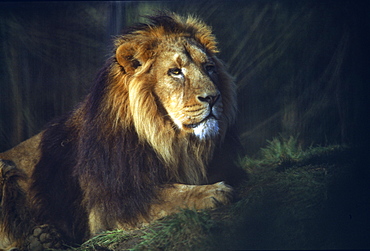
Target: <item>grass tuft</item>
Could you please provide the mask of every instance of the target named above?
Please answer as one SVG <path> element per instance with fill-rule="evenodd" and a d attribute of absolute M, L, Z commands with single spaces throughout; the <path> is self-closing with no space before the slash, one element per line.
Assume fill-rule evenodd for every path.
<path fill-rule="evenodd" d="M 115 230 L 111 231 L 107 231 L 100 234 L 94 237 L 87 241 L 82 245 L 78 248 L 74 249 L 76 251 L 98 250 L 102 250 L 102 247 L 107 248 L 103 250 L 105 250 L 109 249 L 114 250 L 118 247 L 119 243 L 125 242 L 126 241 L 134 237 L 133 232 L 129 232 L 124 230 Z"/>
<path fill-rule="evenodd" d="M 204 211 L 197 212 L 197 211 L 186 209 L 177 214 L 169 216 L 152 224 L 146 228 L 140 230 L 132 231 L 117 230 L 104 232 L 86 242 L 80 247 L 73 250 L 78 251 L 113 250 L 131 250 L 135 251 L 142 250 L 205 250 L 214 245 L 211 235 L 211 228 L 215 225 L 209 214 Z"/>
<path fill-rule="evenodd" d="M 303 149 L 299 142 L 297 137 L 291 136 L 289 138 L 281 136 L 273 138 L 271 141 L 267 140 L 268 145 L 264 148 L 262 148 L 256 158 L 248 156 L 246 156 L 240 160 L 239 159 L 239 164 L 248 171 L 249 170 L 258 167 L 268 166 L 283 167 L 306 164 L 313 161 L 320 161 L 327 158 L 331 155 L 342 151 L 348 147 L 344 146 L 335 145 L 325 146 L 312 146 L 307 149 Z"/>
<path fill-rule="evenodd" d="M 208 214 L 204 211 L 198 212 L 191 210 L 182 210 L 181 212 L 156 223 L 144 231 L 144 235 L 141 237 L 142 241 L 135 246 L 132 250 L 202 250 L 206 247 L 212 246 L 212 240 L 210 237 L 210 232 L 213 225 L 213 222 Z"/>

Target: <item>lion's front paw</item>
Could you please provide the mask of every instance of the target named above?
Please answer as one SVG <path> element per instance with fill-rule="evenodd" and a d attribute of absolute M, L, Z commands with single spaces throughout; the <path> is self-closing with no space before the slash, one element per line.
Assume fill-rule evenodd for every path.
<path fill-rule="evenodd" d="M 160 195 L 161 203 L 156 203 L 151 206 L 151 221 L 158 219 L 177 212 L 182 209 L 193 209 L 197 210 L 206 209 L 210 209 L 218 207 L 218 206 L 227 204 L 231 201 L 233 189 L 222 181 L 217 183 L 208 185 L 197 185 L 175 184 L 170 185 L 162 189 Z"/>
<path fill-rule="evenodd" d="M 194 196 L 190 197 L 188 202 L 191 207 L 192 203 L 196 209 L 201 209 L 214 208 L 223 205 L 227 204 L 231 201 L 233 189 L 229 186 L 223 182 L 219 182 L 214 184 L 209 185 L 197 186 L 196 189 L 198 194 L 194 194 Z"/>
<path fill-rule="evenodd" d="M 49 249 L 57 249 L 62 247 L 61 239 L 60 235 L 56 229 L 49 225 L 43 225 L 35 227 L 31 235 L 28 239 L 27 250 L 36 250 L 34 251 Z"/>

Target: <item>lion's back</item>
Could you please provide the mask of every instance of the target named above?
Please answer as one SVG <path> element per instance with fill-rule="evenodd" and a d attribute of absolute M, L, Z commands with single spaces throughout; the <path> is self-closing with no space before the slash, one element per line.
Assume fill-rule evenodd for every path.
<path fill-rule="evenodd" d="M 41 153 L 39 145 L 41 141 L 42 136 L 42 132 L 22 142 L 16 146 L 7 151 L 0 153 L 0 159 L 4 160 L 8 160 L 14 162 L 15 166 L 20 169 L 26 173 L 28 177 L 30 177 L 34 168 L 38 161 L 40 157 Z"/>

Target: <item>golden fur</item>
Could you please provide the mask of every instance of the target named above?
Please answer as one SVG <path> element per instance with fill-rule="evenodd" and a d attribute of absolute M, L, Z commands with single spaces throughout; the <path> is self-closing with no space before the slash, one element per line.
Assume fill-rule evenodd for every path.
<path fill-rule="evenodd" d="M 236 116 L 235 85 L 216 55 L 218 51 L 215 39 L 209 27 L 199 20 L 190 16 L 185 18 L 174 14 L 162 14 L 151 18 L 150 23 L 137 25 L 115 40 L 115 53 L 101 73 L 90 94 L 72 113 L 51 123 L 45 131 L 5 153 L 0 154 L 0 158 L 13 161 L 18 169 L 27 176 L 26 180 L 14 178 L 19 186 L 3 183 L 3 194 L 10 188 L 27 198 L 26 208 L 34 217 L 24 229 L 24 233 L 18 233 L 5 215 L 2 219 L 3 229 L 0 233 L 9 236 L 9 241 L 24 245 L 23 238 L 35 227 L 46 223 L 55 226 L 69 242 L 80 242 L 102 230 L 138 227 L 187 207 L 198 209 L 209 208 L 229 202 L 231 188 L 221 181 L 233 183 L 245 174 L 231 164 L 236 146 L 231 128 Z M 9 201 L 1 200 L 3 216 L 6 212 Z M 61 199 L 55 195 L 63 191 Z M 54 180 L 52 187 L 49 180 Z"/>

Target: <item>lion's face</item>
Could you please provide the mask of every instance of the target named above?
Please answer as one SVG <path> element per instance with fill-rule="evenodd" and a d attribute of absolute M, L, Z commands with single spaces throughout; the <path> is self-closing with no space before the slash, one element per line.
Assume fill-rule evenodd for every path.
<path fill-rule="evenodd" d="M 221 94 L 217 86 L 217 70 L 216 65 L 212 58 L 207 54 L 205 50 L 194 41 L 184 38 L 178 38 L 177 41 L 166 41 L 159 45 L 159 55 L 154 63 L 153 72 L 153 76 L 157 81 L 154 90 L 157 100 L 164 109 L 164 116 L 168 116 L 172 121 L 177 129 L 187 133 L 192 133 L 202 139 L 208 137 L 217 135 L 219 130 L 219 124 L 218 120 L 221 118 L 222 110 Z"/>
<path fill-rule="evenodd" d="M 153 24 L 141 26 L 138 30 L 132 31 L 116 40 L 116 51 L 113 75 L 117 84 L 113 84 L 111 88 L 112 105 L 116 121 L 122 120 L 122 126 L 133 125 L 140 139 L 150 143 L 156 151 L 167 156 L 163 159 L 170 159 L 171 154 L 168 150 L 168 144 L 180 140 L 185 144 L 191 135 L 205 142 L 214 142 L 224 137 L 228 126 L 234 122 L 236 105 L 235 100 L 235 85 L 222 64 L 216 57 L 217 49 L 216 42 L 210 28 L 198 20 L 192 18 L 182 19 L 176 16 L 171 18 L 164 18 L 153 20 Z"/>

